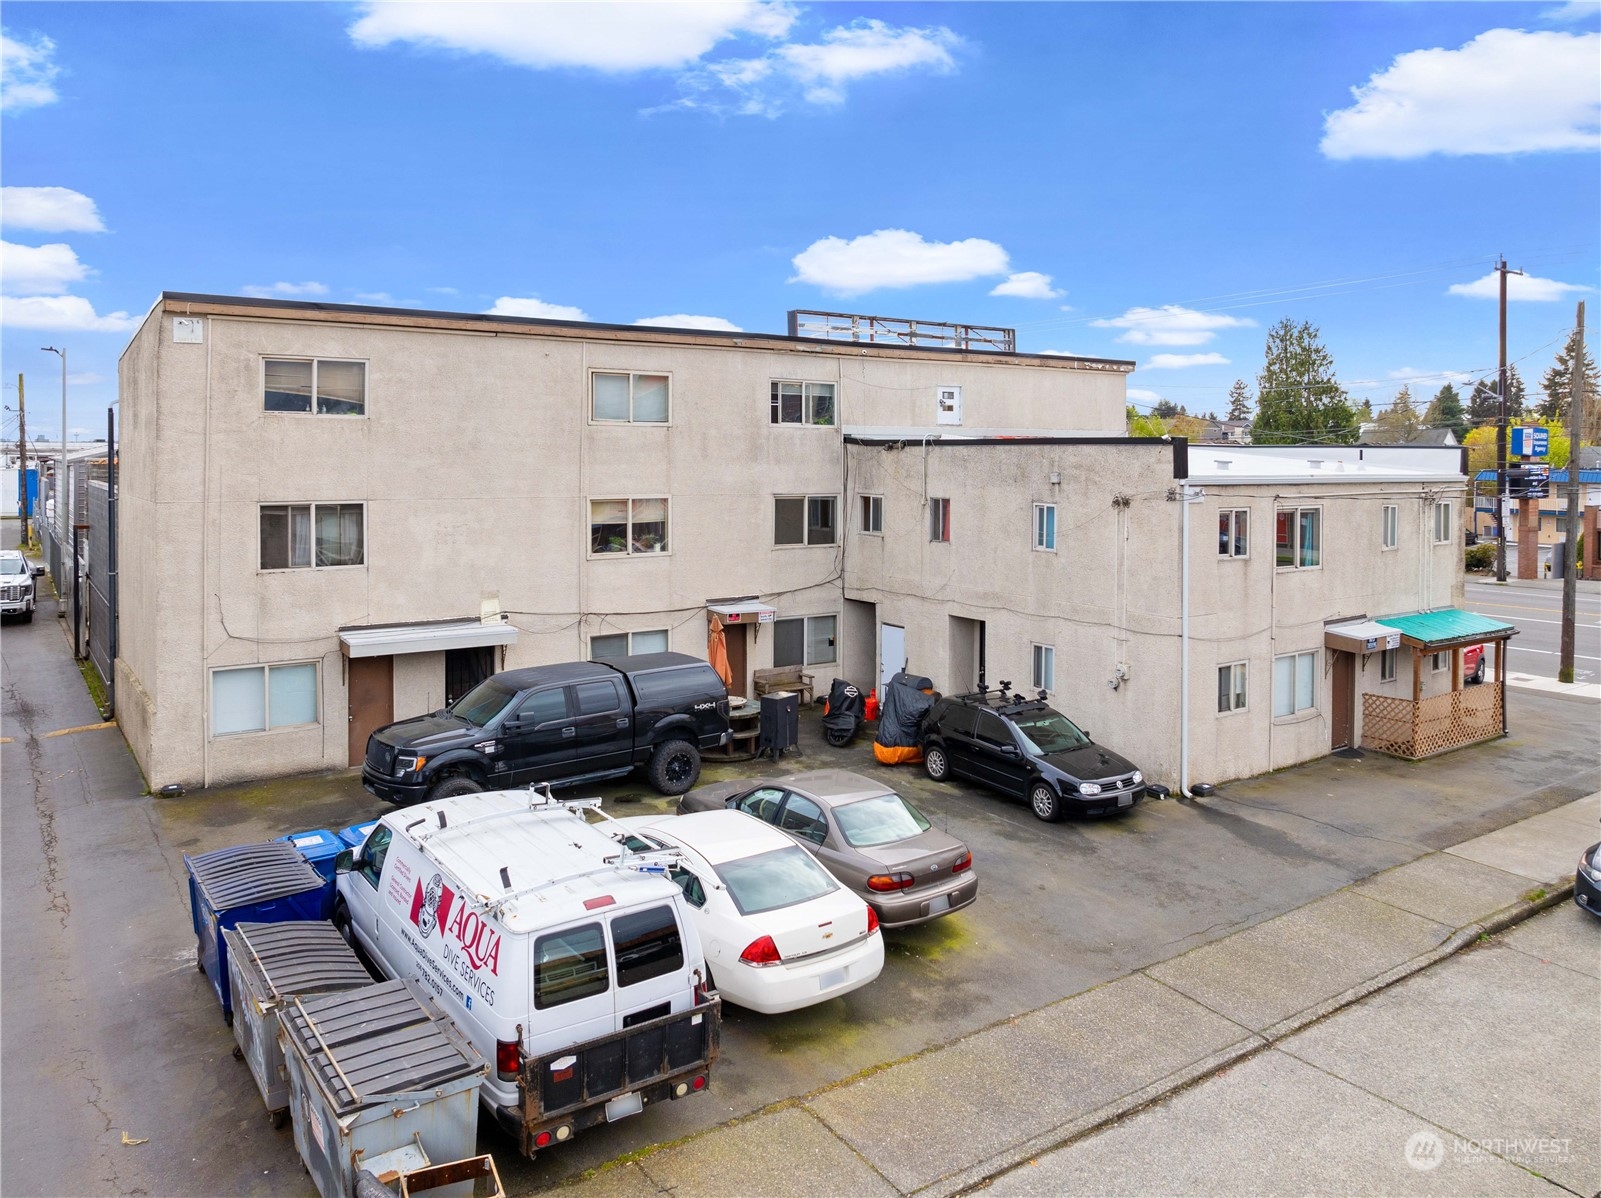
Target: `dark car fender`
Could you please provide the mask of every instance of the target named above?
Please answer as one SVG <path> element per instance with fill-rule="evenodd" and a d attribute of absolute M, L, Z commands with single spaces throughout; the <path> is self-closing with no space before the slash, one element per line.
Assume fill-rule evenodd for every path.
<path fill-rule="evenodd" d="M 665 717 L 652 727 L 647 739 L 636 748 L 636 758 L 642 762 L 648 759 L 655 747 L 672 740 L 684 740 L 699 748 L 699 734 L 693 718 L 689 714 L 676 713 Z"/>
<path fill-rule="evenodd" d="M 488 786 L 493 775 L 491 760 L 475 748 L 463 747 L 444 751 L 436 758 L 431 757 L 423 773 L 424 785 L 431 786 L 443 777 L 464 774 L 483 785 Z"/>

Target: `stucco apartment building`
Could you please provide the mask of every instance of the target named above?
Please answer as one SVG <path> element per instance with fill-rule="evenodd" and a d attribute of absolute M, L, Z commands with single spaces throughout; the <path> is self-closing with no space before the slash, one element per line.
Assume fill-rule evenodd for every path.
<path fill-rule="evenodd" d="M 1192 778 L 1237 776 L 1327 752 L 1336 720 L 1324 623 L 1451 604 L 1461 593 L 1459 534 L 1435 540 L 1438 496 L 1461 501 L 1460 455 L 1410 448 L 1268 458 L 1261 450 L 1125 438 L 1125 361 L 803 336 L 695 331 L 164 293 L 133 337 L 119 364 L 122 417 L 118 717 L 151 785 L 206 785 L 356 764 L 373 726 L 440 707 L 498 668 L 665 648 L 704 654 L 712 614 L 727 622 L 735 692 L 749 693 L 751 671 L 779 663 L 867 683 L 907 662 L 944 689 L 1039 681 L 1098 736 L 1138 757 L 1154 776 L 1176 782 L 1184 747 Z M 1218 719 L 1218 666 L 1242 662 L 1243 703 Z M 1247 511 L 1242 553 L 1218 554 L 1222 511 Z M 1288 656 L 1293 711 L 1275 715 L 1271 680 Z M 1186 627 L 1191 721 L 1178 720 Z M 1271 539 L 1290 511 L 1290 565 Z M 1395 661 L 1359 660 L 1353 687 Z"/>

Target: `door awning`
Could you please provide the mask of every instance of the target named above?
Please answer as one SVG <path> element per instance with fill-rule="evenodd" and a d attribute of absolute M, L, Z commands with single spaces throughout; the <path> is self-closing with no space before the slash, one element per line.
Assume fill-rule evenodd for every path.
<path fill-rule="evenodd" d="M 453 649 L 516 644 L 518 628 L 504 621 L 486 622 L 475 619 L 463 619 L 409 624 L 354 626 L 339 630 L 342 653 L 349 658 L 354 658 L 443 651 Z"/>
<path fill-rule="evenodd" d="M 769 605 L 754 601 L 708 603 L 708 609 L 723 617 L 725 624 L 743 624 L 770 623 L 776 618 L 776 609 Z"/>
<path fill-rule="evenodd" d="M 1519 632 L 1515 627 L 1501 620 L 1457 609 L 1443 609 L 1435 611 L 1411 613 L 1380 618 L 1377 622 L 1399 631 L 1404 644 L 1429 651 L 1434 651 L 1491 640 L 1505 640 Z"/>
<path fill-rule="evenodd" d="M 1357 620 L 1326 626 L 1325 631 L 1325 647 L 1333 649 L 1366 654 L 1399 647 L 1401 643 L 1401 632 L 1372 620 Z"/>

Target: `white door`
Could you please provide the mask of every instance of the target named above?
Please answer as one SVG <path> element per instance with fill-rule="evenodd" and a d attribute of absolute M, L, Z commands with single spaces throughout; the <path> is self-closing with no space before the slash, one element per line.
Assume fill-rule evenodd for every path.
<path fill-rule="evenodd" d="M 907 665 L 905 627 L 886 624 L 880 624 L 880 652 L 879 685 L 881 695 L 886 691 L 889 680 L 897 673 L 905 669 Z"/>

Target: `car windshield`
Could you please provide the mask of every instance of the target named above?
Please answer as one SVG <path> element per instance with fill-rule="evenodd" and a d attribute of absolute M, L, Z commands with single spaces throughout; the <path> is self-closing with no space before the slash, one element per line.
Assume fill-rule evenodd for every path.
<path fill-rule="evenodd" d="M 1067 718 L 1054 710 L 1044 708 L 1014 715 L 1011 720 L 1022 735 L 1025 747 L 1031 755 L 1040 756 L 1077 749 L 1091 743 L 1090 739 Z"/>
<path fill-rule="evenodd" d="M 11 557 L 0 559 L 0 574 L 7 575 L 18 575 L 27 573 L 27 567 L 23 558 Z"/>
<path fill-rule="evenodd" d="M 723 863 L 715 867 L 741 914 L 748 915 L 774 910 L 812 900 L 837 889 L 837 885 L 829 874 L 802 848 L 792 845 L 760 854 Z"/>
<path fill-rule="evenodd" d="M 477 727 L 485 727 L 503 712 L 518 692 L 492 676 L 472 689 L 449 709 L 452 714 Z"/>
<path fill-rule="evenodd" d="M 874 847 L 914 837 L 931 828 L 929 822 L 897 794 L 887 793 L 835 808 L 834 813 L 844 839 L 853 847 Z"/>

